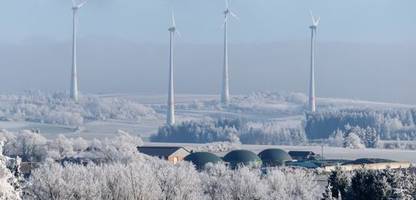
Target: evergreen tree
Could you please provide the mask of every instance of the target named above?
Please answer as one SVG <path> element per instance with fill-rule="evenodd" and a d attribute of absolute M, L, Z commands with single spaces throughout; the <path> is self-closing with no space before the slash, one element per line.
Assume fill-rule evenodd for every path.
<path fill-rule="evenodd" d="M 336 170 L 332 171 L 328 179 L 328 186 L 331 186 L 331 191 L 332 197 L 337 198 L 339 198 L 339 194 L 341 194 L 341 196 L 345 196 L 350 185 L 350 177 L 347 173 L 343 171 L 339 168 L 336 168 Z"/>

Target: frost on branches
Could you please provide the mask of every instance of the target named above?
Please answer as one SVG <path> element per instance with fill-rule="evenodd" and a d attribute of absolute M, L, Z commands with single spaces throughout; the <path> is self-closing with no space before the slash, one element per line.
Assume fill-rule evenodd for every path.
<path fill-rule="evenodd" d="M 14 157 L 18 156 L 25 162 L 43 162 L 48 158 L 58 161 L 68 159 L 73 160 L 82 159 L 98 163 L 101 162 L 127 162 L 137 153 L 137 146 L 141 146 L 143 143 L 141 137 L 133 136 L 123 131 L 118 131 L 117 135 L 111 139 L 105 138 L 101 140 L 91 140 L 89 141 L 82 138 L 68 138 L 60 134 L 57 138 L 49 140 L 42 136 L 41 134 L 25 130 L 18 133 L 7 132 L 5 129 L 0 132 L 0 138 L 4 138 L 5 143 L 3 151 L 6 156 Z"/>
<path fill-rule="evenodd" d="M 198 172 L 191 163 L 183 162 L 173 165 L 165 161 L 138 155 L 134 161 L 125 164 L 113 163 L 98 165 L 69 165 L 65 166 L 52 162 L 48 162 L 33 172 L 27 192 L 27 199 L 109 200 L 157 200 L 161 199 L 178 200 L 206 200 L 229 199 L 233 200 L 272 199 L 299 199 L 312 200 L 320 198 L 323 188 L 317 184 L 315 176 L 309 171 L 286 169 L 271 169 L 264 173 L 259 169 L 253 169 L 244 167 L 234 170 L 229 169 L 224 165 L 210 165 L 206 171 Z"/>
<path fill-rule="evenodd" d="M 8 158 L 1 153 L 3 149 L 4 142 L 0 140 L 0 199 L 9 200 L 17 200 L 21 199 L 21 194 L 18 185 L 18 181 L 11 172 L 6 166 L 6 161 L 7 163 Z"/>

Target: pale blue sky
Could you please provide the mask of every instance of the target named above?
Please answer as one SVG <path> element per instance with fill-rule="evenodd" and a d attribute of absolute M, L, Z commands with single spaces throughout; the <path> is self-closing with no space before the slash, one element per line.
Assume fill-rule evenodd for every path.
<path fill-rule="evenodd" d="M 233 0 L 232 7 L 242 20 L 236 21 L 231 25 L 232 34 L 231 41 L 238 43 L 264 42 L 288 40 L 301 40 L 305 39 L 306 26 L 310 23 L 309 14 L 309 8 L 322 18 L 320 30 L 320 39 L 328 41 L 369 42 L 402 42 L 415 41 L 416 29 L 416 1 L 411 0 L 271 0 Z M 92 36 L 117 37 L 138 42 L 160 42 L 165 35 L 166 29 L 169 23 L 169 17 L 172 1 L 168 0 L 89 0 L 88 4 L 80 11 L 80 35 L 85 37 Z M 9 1 L 3 0 L 0 23 L 3 30 L 1 40 L 11 42 L 20 41 L 35 37 L 45 37 L 60 40 L 66 40 L 70 38 L 71 24 L 70 0 L 15 0 Z M 221 12 L 224 6 L 224 0 L 177 0 L 173 2 L 176 10 L 178 25 L 183 35 L 182 42 L 191 43 L 217 43 L 221 40 L 220 27 L 222 20 Z"/>
<path fill-rule="evenodd" d="M 416 104 L 416 93 L 414 87 L 416 83 L 416 0 L 233 0 L 232 9 L 241 17 L 240 21 L 233 20 L 230 25 L 230 74 L 232 94 L 248 93 L 261 90 L 307 92 L 309 65 L 309 8 L 322 18 L 318 32 L 317 61 L 317 96 L 361 99 Z M 92 0 L 80 10 L 79 45 L 79 69 L 80 91 L 86 93 L 149 93 L 164 94 L 167 88 L 168 66 L 168 29 L 172 3 L 168 0 Z M 0 66 L 2 73 L 0 93 L 28 90 L 67 91 L 69 86 L 71 55 L 71 0 L 2 0 L 0 15 Z M 180 93 L 216 94 L 220 90 L 222 61 L 222 29 L 224 2 L 220 0 L 176 0 L 174 4 L 178 26 L 182 36 L 176 43 L 176 91 Z"/>

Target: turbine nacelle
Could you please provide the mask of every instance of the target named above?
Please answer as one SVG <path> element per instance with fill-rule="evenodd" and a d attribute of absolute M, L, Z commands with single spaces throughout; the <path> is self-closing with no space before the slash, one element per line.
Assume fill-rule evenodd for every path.
<path fill-rule="evenodd" d="M 225 4 L 226 8 L 223 13 L 225 16 L 225 17 L 223 25 L 224 26 L 227 22 L 230 15 L 234 18 L 238 20 L 239 20 L 239 17 L 229 8 L 230 2 L 227 0 L 225 0 Z"/>
<path fill-rule="evenodd" d="M 172 32 L 176 32 L 176 27 L 172 27 L 168 28 L 168 31 Z"/>
<path fill-rule="evenodd" d="M 228 9 L 223 12 L 226 16 L 227 15 L 230 13 L 230 10 Z"/>
<path fill-rule="evenodd" d="M 172 10 L 172 15 L 171 17 L 172 23 L 171 27 L 168 28 L 168 31 L 174 33 L 178 34 L 178 36 L 181 36 L 180 32 L 177 30 L 176 26 L 176 22 L 174 13 Z"/>
<path fill-rule="evenodd" d="M 73 3 L 72 9 L 75 11 L 79 9 L 84 6 L 87 2 L 86 0 L 80 3 L 76 3 L 78 2 L 76 0 L 72 0 L 72 5 Z"/>

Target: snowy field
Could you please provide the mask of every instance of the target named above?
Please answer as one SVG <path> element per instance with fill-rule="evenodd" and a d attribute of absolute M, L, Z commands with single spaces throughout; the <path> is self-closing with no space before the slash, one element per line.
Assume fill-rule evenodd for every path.
<path fill-rule="evenodd" d="M 140 135 L 146 142 L 151 135 L 156 133 L 158 128 L 165 123 L 166 97 L 162 95 L 128 95 L 124 94 L 102 95 L 93 95 L 85 96 L 83 102 L 77 105 L 72 104 L 65 101 L 54 101 L 55 95 L 35 94 L 31 93 L 20 95 L 0 95 L 0 117 L 5 120 L 0 121 L 0 128 L 15 132 L 26 129 L 36 129 L 48 138 L 54 138 L 61 134 L 70 137 L 82 137 L 86 139 L 99 138 L 112 138 L 120 129 L 133 135 Z M 218 102 L 218 97 L 214 95 L 176 95 L 176 114 L 178 122 L 193 120 L 200 120 L 224 117 L 241 118 L 256 122 L 268 122 L 281 123 L 288 127 L 299 126 L 304 118 L 307 99 L 305 95 L 298 93 L 289 93 L 285 94 L 266 92 L 249 94 L 234 96 L 229 106 L 224 109 Z M 329 147 L 324 147 L 324 157 L 329 158 L 356 159 L 365 157 L 370 158 L 383 158 L 395 160 L 408 160 L 416 163 L 416 151 L 395 150 L 363 149 L 358 150 Z M 406 105 L 342 99 L 318 98 L 318 109 L 371 108 L 375 109 L 416 108 L 412 105 Z M 320 146 L 273 146 L 287 150 L 310 150 L 318 153 L 322 152 Z M 242 147 L 257 152 L 272 146 L 252 145 L 246 145 Z M 63 118 L 52 123 L 44 122 L 53 117 L 50 113 L 58 113 L 62 112 L 68 114 L 56 116 Z M 199 144 L 182 144 L 186 147 Z M 162 145 L 155 143 L 149 143 L 149 145 Z M 12 114 L 15 110 L 20 115 Z M 167 144 L 171 145 L 183 145 L 181 144 Z M 81 117 L 74 119 L 73 116 Z M 62 95 L 57 97 L 62 99 Z"/>
<path fill-rule="evenodd" d="M 81 103 L 76 105 L 66 101 L 62 94 L 47 94 L 31 92 L 27 94 L 13 95 L 0 95 L 0 120 L 0 128 L 15 131 L 26 129 L 37 129 L 47 137 L 52 138 L 59 134 L 63 134 L 67 136 L 81 136 L 89 139 L 93 138 L 112 137 L 119 129 L 135 135 L 139 135 L 145 139 L 157 132 L 158 127 L 164 124 L 166 108 L 166 95 L 141 95 L 119 94 L 97 95 L 86 95 L 81 99 Z M 307 98 L 303 93 L 286 93 L 259 92 L 248 95 L 238 95 L 234 96 L 229 106 L 225 109 L 218 103 L 218 95 L 177 95 L 175 100 L 177 122 L 225 117 L 240 118 L 258 122 L 280 122 L 288 126 L 298 126 L 304 116 Z M 343 99 L 318 98 L 318 108 L 322 110 L 357 108 L 389 109 L 394 108 L 415 108 L 414 105 L 395 104 Z"/>

